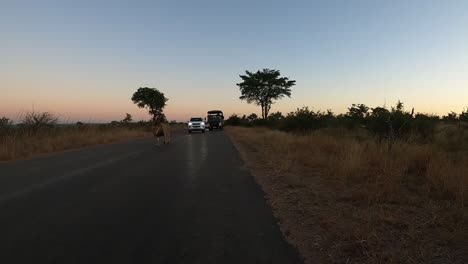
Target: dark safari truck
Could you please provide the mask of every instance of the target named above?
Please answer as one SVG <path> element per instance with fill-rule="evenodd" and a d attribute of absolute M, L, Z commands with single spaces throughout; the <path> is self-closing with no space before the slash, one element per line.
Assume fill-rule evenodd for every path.
<path fill-rule="evenodd" d="M 207 112 L 207 122 L 209 126 L 209 130 L 211 131 L 214 129 L 218 129 L 222 130 L 224 125 L 224 116 L 222 111 L 218 110 L 212 110 Z"/>

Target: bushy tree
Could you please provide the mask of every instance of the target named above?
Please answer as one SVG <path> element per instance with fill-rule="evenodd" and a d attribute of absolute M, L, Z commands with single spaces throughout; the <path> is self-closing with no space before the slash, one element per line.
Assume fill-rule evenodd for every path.
<path fill-rule="evenodd" d="M 37 112 L 31 111 L 33 112 L 28 112 L 25 116 L 22 122 L 23 124 L 27 125 L 40 126 L 53 125 L 57 123 L 58 119 L 56 116 L 51 113 L 47 112 Z"/>
<path fill-rule="evenodd" d="M 39 129 L 44 128 L 49 128 L 53 127 L 57 124 L 58 120 L 56 116 L 51 113 L 47 112 L 38 112 L 33 111 L 26 113 L 26 114 L 22 121 L 22 126 L 27 129 L 31 132 L 36 133 Z"/>
<path fill-rule="evenodd" d="M 128 124 L 132 122 L 133 120 L 132 115 L 128 113 L 127 112 L 125 117 L 121 122 L 124 124 Z"/>
<path fill-rule="evenodd" d="M 365 125 L 365 121 L 369 114 L 369 107 L 363 104 L 352 104 L 352 106 L 348 108 L 348 112 L 346 114 L 347 117 L 351 119 L 353 123 L 361 125 Z"/>
<path fill-rule="evenodd" d="M 388 136 L 390 127 L 391 112 L 387 109 L 383 107 L 376 107 L 374 108 L 373 108 L 367 119 L 367 128 L 372 132 L 380 137 Z"/>
<path fill-rule="evenodd" d="M 468 122 L 468 108 L 467 106 L 466 110 L 462 111 L 462 114 L 461 112 L 459 119 L 461 120 L 459 121 Z"/>
<path fill-rule="evenodd" d="M 254 121 L 258 118 L 257 114 L 254 113 L 250 114 L 247 118 L 248 120 L 252 122 L 253 121 Z"/>
<path fill-rule="evenodd" d="M 263 69 L 262 71 L 253 72 L 247 71 L 245 75 L 239 75 L 243 82 L 236 84 L 239 86 L 241 93 L 240 99 L 245 100 L 249 103 L 254 103 L 261 107 L 262 117 L 263 119 L 267 119 L 272 104 L 277 100 L 284 98 L 285 96 L 290 97 L 291 95 L 291 87 L 295 85 L 296 80 L 290 80 L 286 77 L 280 77 L 280 70 Z"/>
<path fill-rule="evenodd" d="M 242 121 L 240 117 L 236 114 L 232 114 L 225 122 L 226 125 L 230 125 L 235 126 L 241 125 Z"/>
<path fill-rule="evenodd" d="M 412 122 L 413 120 L 414 108 L 411 113 L 404 111 L 404 104 L 400 101 L 398 101 L 395 107 L 393 107 L 389 110 L 383 107 L 379 107 L 373 108 L 371 112 L 364 118 L 366 126 L 371 132 L 381 137 L 395 138 L 405 136 L 411 131 Z"/>
<path fill-rule="evenodd" d="M 336 126 L 336 123 L 337 119 L 335 115 L 331 109 L 326 109 L 328 110 L 324 113 L 320 113 L 320 117 L 322 126 L 332 127 Z"/>
<path fill-rule="evenodd" d="M 432 139 L 435 133 L 436 126 L 438 121 L 439 121 L 439 117 L 438 116 L 430 115 L 419 113 L 417 113 L 414 117 L 411 123 L 411 130 L 414 135 L 418 135 L 423 141 L 426 141 Z"/>
<path fill-rule="evenodd" d="M 282 128 L 283 130 L 290 131 L 296 130 L 301 131 L 306 131 L 316 129 L 320 127 L 320 113 L 309 109 L 308 107 L 304 106 L 304 107 L 296 109 L 296 111 L 288 113 L 283 123 Z"/>
<path fill-rule="evenodd" d="M 273 122 L 278 121 L 284 118 L 283 114 L 281 112 L 277 111 L 278 112 L 275 112 L 271 114 L 268 116 L 268 120 L 273 121 Z"/>
<path fill-rule="evenodd" d="M 404 105 L 401 101 L 397 101 L 396 107 L 392 107 L 392 109 L 390 119 L 390 136 L 402 137 L 403 136 L 407 134 L 411 129 L 411 124 L 410 122 L 412 121 L 414 112 L 414 107 L 411 112 L 412 113 L 406 112 L 404 110 Z"/>
<path fill-rule="evenodd" d="M 168 100 L 164 95 L 164 93 L 160 92 L 158 89 L 154 88 L 143 87 L 138 89 L 132 96 L 132 101 L 139 107 L 148 109 L 149 114 L 152 115 L 153 122 L 166 120 L 164 113 L 163 115 L 163 110 Z"/>
<path fill-rule="evenodd" d="M 158 115 L 157 120 L 160 122 L 167 123 L 168 121 L 166 115 L 163 113 L 162 113 Z"/>
<path fill-rule="evenodd" d="M 456 121 L 458 120 L 458 116 L 456 112 L 452 111 L 450 112 L 446 115 L 441 118 L 445 121 Z"/>

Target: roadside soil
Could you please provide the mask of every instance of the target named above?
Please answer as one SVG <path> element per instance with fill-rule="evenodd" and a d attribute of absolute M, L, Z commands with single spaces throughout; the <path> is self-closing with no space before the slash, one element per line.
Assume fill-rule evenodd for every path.
<path fill-rule="evenodd" d="M 366 192 L 357 186 L 344 186 L 327 177 L 324 167 L 316 166 L 304 166 L 292 157 L 288 151 L 282 152 L 275 151 L 275 147 L 264 143 L 254 142 L 259 138 L 246 133 L 257 133 L 256 129 L 227 128 L 226 131 L 257 182 L 266 194 L 267 201 L 273 209 L 274 214 L 279 220 L 280 229 L 287 240 L 299 250 L 307 264 L 320 263 L 468 263 L 468 233 L 467 210 L 453 205 L 450 201 L 430 200 L 408 190 L 402 201 L 367 203 L 355 195 Z"/>

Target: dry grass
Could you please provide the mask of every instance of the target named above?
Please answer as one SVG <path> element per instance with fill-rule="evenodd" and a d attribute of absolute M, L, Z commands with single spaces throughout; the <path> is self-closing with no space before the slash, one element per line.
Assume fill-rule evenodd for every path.
<path fill-rule="evenodd" d="M 131 129 L 124 127 L 109 127 L 104 128 L 93 125 L 81 127 L 69 127 L 49 129 L 48 128 L 33 134 L 21 132 L 13 132 L 6 135 L 0 136 L 0 160 L 9 160 L 21 158 L 26 158 L 38 154 L 47 153 L 88 146 L 116 142 L 131 139 L 150 136 L 151 134 L 142 128 L 136 129 Z"/>
<path fill-rule="evenodd" d="M 468 153 L 464 150 L 449 151 L 440 144 L 419 145 L 399 142 L 389 149 L 387 144 L 378 144 L 375 140 L 343 136 L 339 133 L 321 132 L 300 136 L 266 129 L 230 128 L 226 130 L 251 168 L 256 179 L 267 194 L 268 200 L 280 222 L 281 229 L 289 241 L 295 245 L 303 255 L 307 263 L 468 263 Z"/>

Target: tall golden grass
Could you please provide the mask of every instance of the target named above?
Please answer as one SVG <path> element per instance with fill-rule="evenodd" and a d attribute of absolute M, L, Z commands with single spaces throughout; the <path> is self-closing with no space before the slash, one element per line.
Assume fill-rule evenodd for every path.
<path fill-rule="evenodd" d="M 9 160 L 21 158 L 26 158 L 37 154 L 53 152 L 93 145 L 109 143 L 136 138 L 146 137 L 151 135 L 151 133 L 142 128 L 132 128 L 118 126 L 116 127 L 104 127 L 97 125 L 86 125 L 82 127 L 73 126 L 58 128 L 45 128 L 34 133 L 13 130 L 9 133 L 0 136 L 0 160 Z"/>
<path fill-rule="evenodd" d="M 366 201 L 371 202 L 381 200 L 395 199 L 400 196 L 407 181 L 424 179 L 418 187 L 425 187 L 428 195 L 434 194 L 441 198 L 453 199 L 462 207 L 468 200 L 468 173 L 468 152 L 449 152 L 435 144 L 426 144 L 422 145 L 396 141 L 390 149 L 386 143 L 379 143 L 373 140 L 362 141 L 351 138 L 342 138 L 326 135 L 320 131 L 306 135 L 297 135 L 266 129 L 257 129 L 235 128 L 235 135 L 241 140 L 248 141 L 256 148 L 263 150 L 266 159 L 272 164 L 276 164 L 282 170 L 289 169 L 295 162 L 307 167 L 319 167 L 324 169 L 328 177 L 345 186 L 357 184 L 362 184 L 366 186 Z"/>
<path fill-rule="evenodd" d="M 456 149 L 444 143 L 453 140 L 444 138 L 430 144 L 420 144 L 398 141 L 389 146 L 361 133 L 357 136 L 350 132 L 323 130 L 300 135 L 259 128 L 237 128 L 229 128 L 228 132 L 252 168 L 258 182 L 263 186 L 288 238 L 296 245 L 306 258 L 306 263 L 430 263 L 436 261 L 447 261 L 451 263 L 463 263 L 468 261 L 468 252 L 462 253 L 467 247 L 464 239 L 468 239 L 468 150 L 463 136 Z"/>

